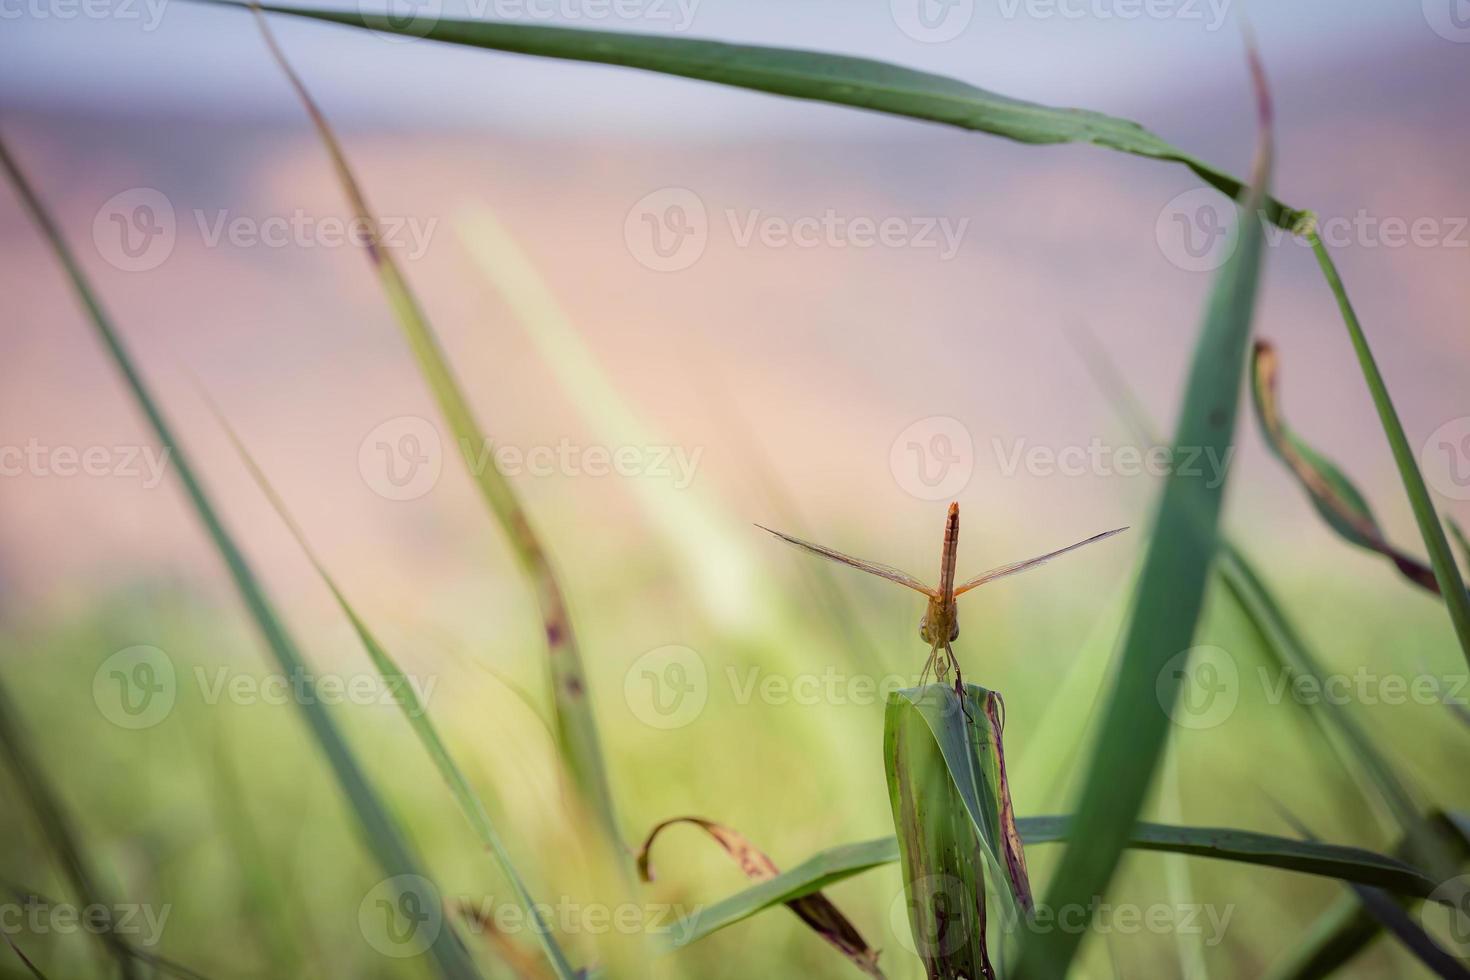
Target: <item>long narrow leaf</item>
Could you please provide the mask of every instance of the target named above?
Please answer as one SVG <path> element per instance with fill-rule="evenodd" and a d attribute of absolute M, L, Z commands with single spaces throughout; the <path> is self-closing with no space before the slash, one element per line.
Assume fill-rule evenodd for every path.
<path fill-rule="evenodd" d="M 1323 844 L 1241 830 L 1139 823 L 1129 832 L 1129 848 L 1221 860 L 1320 876 L 1383 888 L 1396 894 L 1423 897 L 1436 887 L 1430 878 L 1403 860 L 1352 847 Z M 845 879 L 899 860 L 899 845 L 896 837 L 886 837 L 822 850 L 790 870 L 700 910 L 674 931 L 682 947 L 766 909 L 821 890 Z M 1016 823 L 1024 844 L 1030 846 L 1067 841 L 1074 821 L 1068 816 L 1020 817 Z"/>
<path fill-rule="evenodd" d="M 1380 804 L 1403 835 L 1398 850 L 1439 877 L 1453 876 L 1466 848 L 1465 833 L 1445 816 L 1425 820 L 1411 788 L 1346 707 L 1330 699 L 1317 699 L 1302 708 L 1316 724 L 1346 774 L 1361 786 L 1370 801 Z M 1230 597 L 1258 632 L 1264 648 L 1280 670 L 1321 683 L 1326 675 L 1320 661 L 1254 566 L 1235 543 L 1223 537 L 1216 572 Z M 1351 896 L 1345 896 L 1318 919 L 1306 936 L 1270 974 L 1276 980 L 1317 980 L 1330 974 L 1380 933 L 1380 924 Z M 1158 441 L 1146 412 L 1106 351 L 1090 334 L 1083 330 L 1072 335 L 1090 372 L 1139 438 L 1152 445 Z"/>
<path fill-rule="evenodd" d="M 1470 599 L 1412 449 L 1337 269 L 1319 235 L 1314 230 L 1308 237 L 1325 278 L 1337 302 L 1382 425 L 1432 565 L 1437 582 L 1466 660 L 1470 663 Z"/>
<path fill-rule="evenodd" d="M 404 836 L 373 787 L 317 694 L 312 674 L 238 545 L 223 523 L 185 453 L 118 334 L 100 304 L 60 232 L 1 140 L 0 162 L 68 276 L 99 337 L 161 444 L 168 450 L 173 467 L 195 511 L 225 563 L 237 589 L 284 675 L 302 678 L 302 697 L 295 699 L 308 726 L 330 764 L 375 860 L 406 899 L 410 897 L 422 908 L 436 908 L 437 898 Z M 471 978 L 479 976 L 466 950 L 451 930 L 441 929 L 434 933 L 428 948 L 441 975 L 453 978 Z"/>
<path fill-rule="evenodd" d="M 1179 689 L 1178 674 L 1165 671 L 1169 660 L 1190 648 L 1217 542 L 1218 524 L 1226 480 L 1207 481 L 1175 471 L 1168 478 L 1137 590 L 1120 664 L 1076 814 L 1087 832 L 1086 841 L 1069 844 L 1056 868 L 1045 901 L 1054 916 L 1076 909 L 1092 909 L 1110 881 L 1145 798 L 1170 728 L 1168 712 Z M 1175 451 L 1214 452 L 1212 458 L 1225 459 L 1233 441 L 1262 251 L 1262 223 L 1256 218 L 1270 174 L 1271 147 L 1269 99 L 1259 62 L 1251 53 L 1262 131 L 1252 186 L 1238 222 L 1236 249 L 1218 274 L 1195 352 L 1174 441 Z M 1017 965 L 1018 977 L 1063 977 L 1083 937 L 1083 930 L 1058 930 L 1025 938 Z"/>
<path fill-rule="evenodd" d="M 338 586 L 262 470 L 237 435 L 221 417 L 221 422 L 251 475 L 335 599 L 406 718 L 410 726 L 451 791 L 463 815 L 491 853 L 516 894 L 517 900 L 529 917 L 534 934 L 558 979 L 574 980 L 578 975 L 558 944 L 538 904 L 531 895 L 484 806 L 441 739 L 412 682 L 382 646 Z"/>
<path fill-rule="evenodd" d="M 380 32 L 525 55 L 620 66 L 779 95 L 859 108 L 953 126 L 1032 144 L 1089 143 L 1142 157 L 1182 164 L 1232 199 L 1244 189 L 1240 180 L 1175 147 L 1135 122 L 1088 110 L 1053 107 L 1001 95 L 955 79 L 879 61 L 822 52 L 664 36 L 437 17 L 407 20 L 355 10 L 342 11 L 264 4 L 264 10 Z M 1310 216 L 1268 198 L 1261 204 L 1270 220 L 1289 231 L 1304 228 Z M 248 6 L 240 0 L 200 0 L 225 6 Z"/>
<path fill-rule="evenodd" d="M 589 689 L 563 593 L 548 556 L 512 486 L 491 459 L 479 464 L 471 461 L 477 451 L 490 446 L 424 312 L 388 248 L 382 243 L 378 222 L 326 118 L 284 56 L 262 15 L 257 18 L 269 49 L 299 97 L 331 159 L 337 179 L 356 217 L 368 229 L 367 252 L 382 287 L 409 343 L 420 370 L 450 426 L 467 469 L 496 521 L 501 527 L 536 598 L 543 623 L 557 724 L 558 744 L 582 801 L 596 818 L 608 853 L 626 867 L 626 859 L 589 695 Z"/>

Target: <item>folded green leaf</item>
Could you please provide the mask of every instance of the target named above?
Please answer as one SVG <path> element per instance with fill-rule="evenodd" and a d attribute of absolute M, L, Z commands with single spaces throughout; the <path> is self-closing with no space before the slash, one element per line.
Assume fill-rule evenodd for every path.
<path fill-rule="evenodd" d="M 1367 501 L 1339 468 L 1300 439 L 1284 422 L 1279 407 L 1279 356 L 1273 345 L 1264 340 L 1257 340 L 1253 358 L 1253 400 L 1258 421 L 1268 444 L 1276 456 L 1283 461 L 1306 492 L 1319 513 L 1340 536 L 1354 544 L 1388 557 L 1405 578 L 1424 589 L 1437 593 L 1439 589 L 1434 572 L 1428 565 L 1389 544 Z"/>
<path fill-rule="evenodd" d="M 881 980 L 883 974 L 878 965 L 878 952 L 870 946 L 848 919 L 816 888 L 780 900 L 814 931 L 866 974 Z M 640 876 L 645 881 L 654 880 L 649 855 L 654 841 L 665 828 L 678 823 L 688 823 L 699 827 L 723 847 L 750 880 L 768 883 L 780 877 L 779 870 L 772 860 L 743 835 L 727 826 L 703 818 L 688 816 L 668 819 L 652 828 L 637 855 L 636 862 Z"/>
<path fill-rule="evenodd" d="M 913 945 L 929 977 L 995 978 L 988 941 L 987 882 L 1006 904 L 997 917 L 1002 927 L 1013 927 L 1031 907 L 1031 894 L 1019 837 L 1015 830 L 1000 745 L 1002 705 L 998 694 L 968 684 L 963 696 L 946 684 L 933 685 L 890 693 L 885 714 L 884 757 Z"/>

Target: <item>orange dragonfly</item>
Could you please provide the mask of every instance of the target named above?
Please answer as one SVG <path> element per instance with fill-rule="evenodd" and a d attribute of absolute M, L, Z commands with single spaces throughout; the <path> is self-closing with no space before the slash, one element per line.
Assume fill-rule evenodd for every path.
<path fill-rule="evenodd" d="M 932 588 L 897 568 L 856 558 L 757 524 L 761 528 L 789 543 L 822 557 L 870 573 L 920 592 L 928 598 L 927 608 L 920 622 L 920 636 L 931 648 L 920 678 L 921 687 L 932 668 L 941 681 L 945 679 L 950 665 L 954 667 L 956 692 L 963 698 L 963 686 L 959 665 L 950 644 L 960 635 L 956 601 L 957 597 L 989 582 L 1034 568 L 1060 556 L 1128 530 L 1124 527 L 1104 532 L 1055 551 L 1032 558 L 999 566 L 957 585 L 955 578 L 959 523 L 958 503 L 950 503 L 945 527 L 939 589 Z"/>

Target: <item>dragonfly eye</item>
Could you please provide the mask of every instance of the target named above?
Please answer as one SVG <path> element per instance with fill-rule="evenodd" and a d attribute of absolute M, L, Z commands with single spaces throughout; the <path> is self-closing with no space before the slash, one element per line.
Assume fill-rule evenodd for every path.
<path fill-rule="evenodd" d="M 950 642 L 957 640 L 960 631 L 958 620 L 957 618 L 953 621 L 949 638 Z"/>
<path fill-rule="evenodd" d="M 927 612 L 921 616 L 919 627 L 920 638 L 926 642 L 930 642 L 929 618 Z"/>

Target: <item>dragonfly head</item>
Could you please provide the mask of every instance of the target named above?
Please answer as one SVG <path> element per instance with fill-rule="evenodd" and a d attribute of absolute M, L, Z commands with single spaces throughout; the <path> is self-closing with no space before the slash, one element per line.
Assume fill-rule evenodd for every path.
<path fill-rule="evenodd" d="M 920 637 L 926 644 L 935 645 L 956 640 L 959 635 L 959 625 L 953 602 L 946 609 L 944 601 L 936 597 L 930 599 L 925 612 L 921 618 L 920 627 Z"/>

